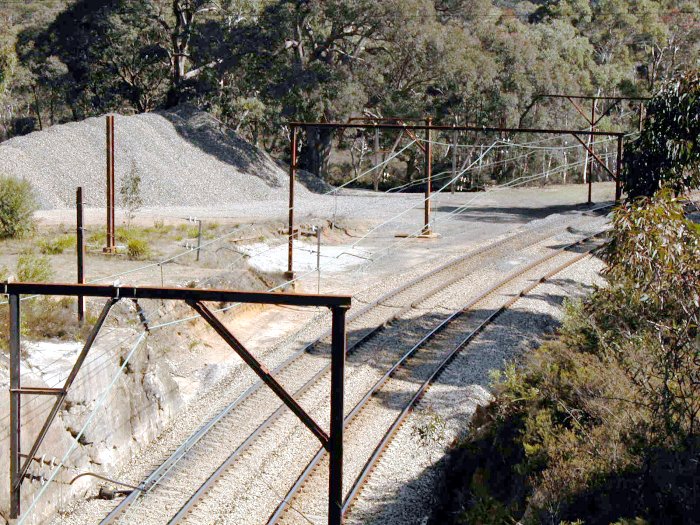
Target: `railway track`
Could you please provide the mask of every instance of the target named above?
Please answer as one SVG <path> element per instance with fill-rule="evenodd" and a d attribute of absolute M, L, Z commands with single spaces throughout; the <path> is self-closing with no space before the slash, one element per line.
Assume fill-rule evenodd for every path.
<path fill-rule="evenodd" d="M 242 457 L 253 443 L 281 418 L 286 409 L 273 394 L 255 383 L 192 435 L 178 448 L 164 459 L 139 486 L 141 490 L 132 492 L 103 519 L 100 523 L 177 523 L 182 522 L 232 464 Z M 565 225 L 547 225 L 512 236 L 464 255 L 408 282 L 372 301 L 348 316 L 349 335 L 348 353 L 356 352 L 390 323 L 466 277 L 497 253 L 509 254 L 546 240 L 563 231 Z M 273 370 L 279 381 L 298 398 L 317 388 L 329 368 L 326 356 L 328 333 L 323 333 L 318 339 L 297 351 Z M 423 327 L 424 334 L 430 328 Z"/>
<path fill-rule="evenodd" d="M 513 273 L 450 315 L 426 334 L 420 341 L 404 353 L 366 393 L 345 418 L 346 446 L 345 452 L 351 473 L 343 505 L 343 513 L 347 514 L 390 442 L 429 388 L 462 350 L 487 326 L 522 297 L 544 282 L 585 257 L 596 247 L 592 236 L 570 244 L 544 257 Z M 269 519 L 268 524 L 295 522 L 295 517 L 303 516 L 302 522 L 314 522 L 305 515 L 316 517 L 322 512 L 326 504 L 324 488 L 327 484 L 326 451 L 320 447 Z M 474 319 L 469 314 L 491 296 L 514 281 L 546 264 L 563 253 L 580 246 L 584 250 L 539 277 L 501 304 L 491 308 L 487 314 Z M 371 428 L 382 428 L 382 434 L 375 440 L 367 438 Z M 386 405 L 390 395 L 392 408 L 388 411 Z M 407 384 L 417 385 L 416 389 L 406 388 Z M 387 412 L 395 416 L 387 422 Z M 396 396 L 404 398 L 399 404 L 396 400 Z"/>

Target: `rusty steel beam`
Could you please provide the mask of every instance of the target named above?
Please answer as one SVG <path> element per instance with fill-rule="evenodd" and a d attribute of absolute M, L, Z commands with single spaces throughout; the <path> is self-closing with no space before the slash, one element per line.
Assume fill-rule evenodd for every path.
<path fill-rule="evenodd" d="M 585 112 L 581 107 L 574 99 L 570 97 L 566 97 L 569 101 L 579 113 L 579 114 L 583 116 L 586 120 L 591 126 L 594 122 L 587 116 Z"/>
<path fill-rule="evenodd" d="M 246 292 L 227 290 L 209 290 L 185 288 L 127 287 L 80 284 L 34 283 L 0 283 L 0 294 L 9 295 L 10 405 L 10 519 L 18 519 L 21 513 L 21 485 L 31 462 L 37 460 L 36 453 L 45 437 L 100 330 L 112 306 L 121 298 L 134 299 L 183 300 L 197 311 L 285 403 L 316 436 L 331 455 L 331 474 L 333 491 L 328 494 L 334 508 L 342 509 L 342 462 L 343 446 L 342 439 L 345 347 L 346 335 L 345 312 L 351 305 L 351 296 Z M 252 303 L 250 304 L 279 304 L 297 306 L 318 306 L 331 308 L 333 315 L 331 375 L 331 427 L 329 435 L 312 419 L 270 374 L 225 327 L 201 301 Z M 21 326 L 20 295 L 42 295 L 104 297 L 109 298 L 62 388 L 21 387 L 20 348 Z M 21 398 L 23 394 L 36 395 L 56 395 L 57 399 L 29 454 L 23 454 L 21 450 Z"/>
<path fill-rule="evenodd" d="M 622 172 L 623 150 L 624 146 L 622 137 L 618 137 L 617 143 L 617 147 L 616 170 L 617 176 L 615 180 L 616 184 L 616 192 L 615 197 L 616 203 L 620 201 L 622 194 Z"/>
<path fill-rule="evenodd" d="M 19 474 L 21 463 L 21 396 L 19 392 L 21 388 L 20 371 L 20 362 L 21 358 L 20 351 L 20 296 L 16 293 L 10 293 L 9 300 L 9 317 L 10 339 L 9 343 L 10 355 L 10 518 L 15 519 L 19 517 L 21 510 L 21 478 Z"/>
<path fill-rule="evenodd" d="M 194 309 L 241 358 L 256 374 L 305 425 L 319 440 L 324 448 L 329 448 L 329 436 L 272 375 L 269 370 L 254 357 L 245 347 L 205 305 L 198 301 L 186 300 L 187 304 Z"/>
<path fill-rule="evenodd" d="M 380 123 L 394 123 L 402 126 L 407 121 L 417 122 L 424 119 L 418 118 L 385 117 L 352 117 L 348 119 L 347 123 L 358 122 L 371 122 L 375 124 Z M 424 154 L 426 152 L 426 148 L 420 141 L 417 135 L 410 129 L 405 129 L 407 135 L 414 141 Z"/>
<path fill-rule="evenodd" d="M 588 204 L 590 205 L 592 202 L 592 194 L 593 172 L 594 161 L 593 157 L 595 156 L 594 149 L 594 141 L 592 135 L 589 139 L 589 143 L 590 149 L 589 151 L 591 156 L 590 160 L 588 176 Z M 591 116 L 590 123 L 591 127 L 590 130 L 595 132 L 595 123 L 596 117 L 595 113 L 597 100 L 593 100 L 591 104 Z M 577 139 L 579 137 L 573 136 Z"/>
<path fill-rule="evenodd" d="M 38 283 L 0 283 L 0 294 L 52 295 L 59 296 L 76 296 L 135 299 L 184 300 L 212 302 L 237 302 L 255 304 L 272 304 L 294 306 L 307 306 L 328 307 L 341 306 L 350 307 L 352 297 L 344 295 L 327 295 L 241 291 L 231 290 L 184 288 L 154 287 L 119 286 L 84 284 Z"/>
<path fill-rule="evenodd" d="M 83 208 L 84 204 L 82 187 L 78 187 L 76 191 L 76 244 L 77 266 L 77 281 L 80 285 L 85 283 L 84 261 L 85 253 L 84 224 L 84 215 Z M 78 296 L 77 301 L 77 315 L 79 323 L 84 322 L 85 308 L 85 300 L 83 296 Z"/>
<path fill-rule="evenodd" d="M 431 209 L 432 163 L 432 154 L 433 150 L 431 140 L 431 130 L 429 126 L 425 131 L 426 135 L 426 142 L 424 150 L 424 177 L 426 181 L 424 209 L 424 225 L 422 233 L 424 235 L 431 235 L 430 217 Z M 428 117 L 426 120 L 426 125 L 431 126 L 432 122 L 432 118 Z"/>
<path fill-rule="evenodd" d="M 10 388 L 10 392 L 15 392 L 20 394 L 29 395 L 61 395 L 64 393 L 64 389 L 54 388 L 30 387 L 23 387 L 18 389 Z"/>
<path fill-rule="evenodd" d="M 642 97 L 620 96 L 608 96 L 586 95 L 553 94 L 540 94 L 535 97 L 536 99 L 543 98 L 563 98 L 568 99 L 591 100 L 613 100 L 620 101 L 624 100 L 637 101 L 646 101 L 651 100 L 652 97 Z"/>
<path fill-rule="evenodd" d="M 606 170 L 613 180 L 617 180 L 617 175 L 611 171 L 600 157 L 579 137 L 575 134 L 572 134 L 582 145 L 591 155 L 591 157 L 597 161 L 601 167 L 602 167 Z M 622 138 L 623 137 L 618 137 L 618 143 Z M 590 172 L 589 174 L 589 182 L 590 180 Z"/>
<path fill-rule="evenodd" d="M 106 245 L 103 251 L 106 253 L 114 253 L 116 248 L 115 241 L 115 215 L 114 211 L 115 203 L 115 175 L 114 142 L 114 115 L 107 115 L 106 118 Z"/>
<path fill-rule="evenodd" d="M 406 130 L 424 130 L 428 129 L 438 131 L 469 131 L 491 133 L 525 133 L 558 135 L 578 133 L 579 134 L 597 136 L 624 136 L 624 132 L 596 131 L 594 132 L 585 130 L 571 129 L 554 129 L 509 127 L 488 127 L 468 126 L 442 125 L 408 124 L 404 125 L 396 124 L 373 124 L 369 123 L 363 124 L 332 122 L 307 122 L 293 121 L 288 125 L 304 128 L 310 127 L 346 129 L 372 128 Z"/>
<path fill-rule="evenodd" d="M 620 101 L 615 101 L 608 105 L 608 106 L 595 120 L 593 124 L 595 126 L 606 116 L 610 113 L 610 111 L 620 103 Z"/>
<path fill-rule="evenodd" d="M 293 248 L 294 226 L 294 190 L 295 178 L 297 167 L 298 128 L 297 126 L 292 125 L 291 134 L 291 154 L 289 172 L 289 198 L 288 221 L 288 267 L 285 276 L 289 279 L 294 279 L 293 262 Z"/>

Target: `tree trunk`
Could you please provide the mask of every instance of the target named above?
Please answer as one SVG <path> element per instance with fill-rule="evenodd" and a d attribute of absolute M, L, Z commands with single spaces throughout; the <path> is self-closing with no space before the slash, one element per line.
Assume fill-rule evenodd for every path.
<path fill-rule="evenodd" d="M 301 167 L 321 178 L 326 179 L 328 175 L 329 158 L 332 144 L 332 130 L 325 128 L 319 128 L 309 127 L 307 130 L 307 139 L 306 144 L 302 146 L 301 155 Z"/>

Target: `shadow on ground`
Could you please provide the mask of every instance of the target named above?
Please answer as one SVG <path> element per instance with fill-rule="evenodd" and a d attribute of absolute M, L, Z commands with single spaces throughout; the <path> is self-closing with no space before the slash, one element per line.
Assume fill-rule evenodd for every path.
<path fill-rule="evenodd" d="M 474 207 L 470 206 L 458 212 L 462 208 L 458 206 L 444 205 L 435 207 L 433 211 L 444 213 L 453 213 L 456 219 L 494 223 L 524 223 L 537 219 L 541 219 L 553 214 L 558 214 L 589 209 L 588 204 L 583 203 L 579 204 L 542 206 L 536 207 L 496 207 L 492 206 Z"/>

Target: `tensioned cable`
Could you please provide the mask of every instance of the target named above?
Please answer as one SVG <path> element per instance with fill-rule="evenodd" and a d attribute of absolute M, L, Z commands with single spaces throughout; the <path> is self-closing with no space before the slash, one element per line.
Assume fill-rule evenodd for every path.
<path fill-rule="evenodd" d="M 431 224 L 438 222 L 446 222 L 454 219 L 455 216 L 469 207 L 473 201 L 478 199 L 487 193 L 495 191 L 500 191 L 525 184 L 535 180 L 547 177 L 552 172 L 548 173 L 543 173 L 532 176 L 514 184 L 515 181 L 510 181 L 487 191 L 476 194 L 471 200 L 444 216 L 431 222 Z M 422 225 L 421 227 L 411 233 L 399 241 L 375 253 L 380 253 L 388 250 L 405 241 L 410 238 L 420 235 L 424 228 Z M 354 271 L 367 270 L 364 265 Z M 370 265 L 380 258 L 372 260 L 366 264 Z M 445 189 L 446 185 L 435 193 L 439 193 Z M 380 257 L 381 258 L 387 255 L 388 253 Z M 579 162 L 582 165 L 584 161 Z M 615 155 L 611 153 L 610 156 Z"/>
<path fill-rule="evenodd" d="M 494 191 L 500 191 L 507 188 L 519 186 L 535 180 L 547 177 L 548 175 L 555 174 L 564 170 L 563 166 L 549 171 L 549 173 L 544 173 L 526 177 L 521 177 L 489 190 L 486 193 Z M 471 203 L 483 195 L 479 194 L 465 204 L 455 209 L 451 213 L 441 217 L 436 217 L 433 223 L 439 222 L 443 223 L 450 220 L 462 211 L 468 208 Z M 270 290 L 271 291 L 311 274 L 316 270 L 311 270 L 300 275 L 292 281 L 288 281 Z M 336 256 L 323 256 L 328 259 L 337 259 L 344 254 L 339 254 Z M 420 227 L 414 234 L 408 236 L 420 234 L 424 227 Z M 584 163 L 583 162 L 570 164 L 568 167 L 575 167 L 579 164 Z M 166 325 L 158 325 L 153 328 L 162 328 L 171 324 L 167 323 Z M 220 309 L 219 311 L 225 311 L 236 305 Z M 198 316 L 187 317 L 187 320 L 192 320 L 197 318 Z M 272 249 L 285 245 L 280 245 L 270 248 Z M 370 263 L 375 261 L 375 259 L 371 259 Z"/>
<path fill-rule="evenodd" d="M 108 395 L 111 391 L 132 357 L 148 333 L 144 330 L 138 338 L 136 342 L 127 355 L 117 373 L 113 376 L 112 380 L 97 402 L 95 406 L 84 424 L 80 430 L 72 440 L 70 447 L 66 452 L 57 466 L 53 469 L 51 474 L 29 507 L 18 520 L 18 525 L 23 525 L 28 518 L 35 507 L 53 481 L 60 470 L 66 463 L 68 459 L 77 447 L 86 430 L 91 423 L 106 400 Z"/>

